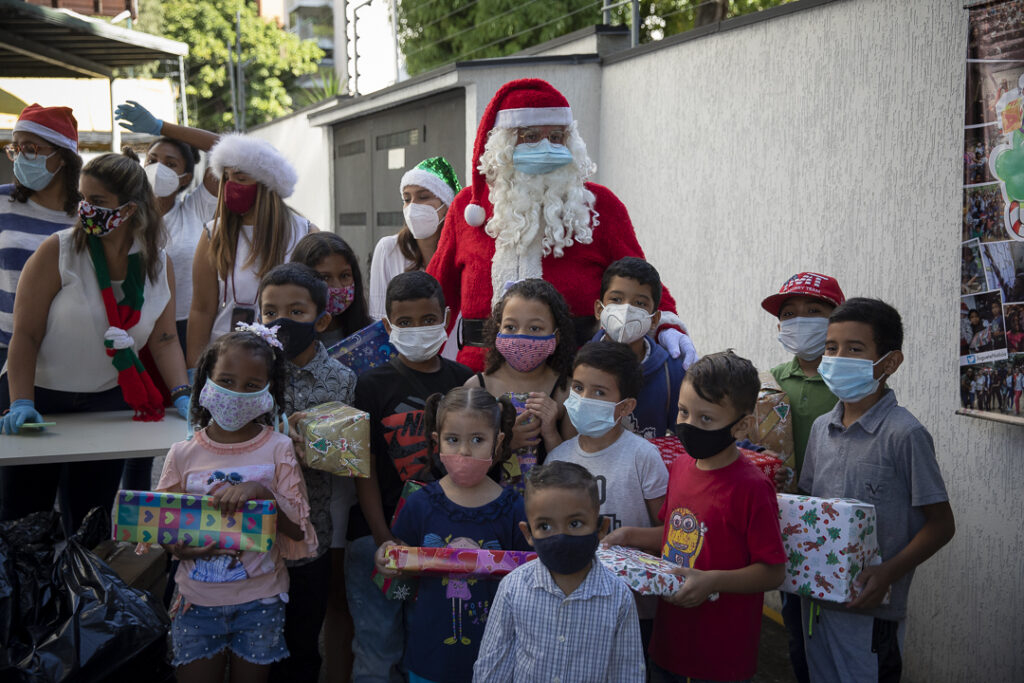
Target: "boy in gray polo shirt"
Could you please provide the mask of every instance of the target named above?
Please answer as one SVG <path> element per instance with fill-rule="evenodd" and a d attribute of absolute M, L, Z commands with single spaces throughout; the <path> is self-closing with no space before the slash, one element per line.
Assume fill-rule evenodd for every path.
<path fill-rule="evenodd" d="M 855 498 L 875 505 L 882 564 L 865 568 L 857 579 L 859 593 L 846 605 L 802 599 L 804 638 L 811 680 L 840 682 L 899 681 L 902 665 L 901 653 L 909 589 L 914 570 L 953 537 L 956 525 L 936 459 L 931 435 L 909 411 L 899 405 L 884 380 L 896 372 L 902 362 L 903 327 L 899 312 L 881 300 L 852 298 L 830 314 L 825 350 L 818 373 L 841 402 L 813 423 L 799 486 L 813 496 Z M 880 604 L 891 586 L 891 603 Z"/>

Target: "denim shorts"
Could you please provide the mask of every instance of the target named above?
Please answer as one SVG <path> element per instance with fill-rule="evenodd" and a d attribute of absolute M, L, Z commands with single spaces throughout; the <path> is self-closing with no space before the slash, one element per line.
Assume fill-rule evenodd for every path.
<path fill-rule="evenodd" d="M 172 621 L 173 666 L 178 667 L 199 659 L 210 658 L 227 649 L 239 657 L 254 664 L 265 665 L 289 656 L 284 637 L 285 605 L 281 600 L 275 598 L 271 603 L 257 600 L 237 605 L 213 607 L 192 605 L 183 613 L 176 610 Z"/>

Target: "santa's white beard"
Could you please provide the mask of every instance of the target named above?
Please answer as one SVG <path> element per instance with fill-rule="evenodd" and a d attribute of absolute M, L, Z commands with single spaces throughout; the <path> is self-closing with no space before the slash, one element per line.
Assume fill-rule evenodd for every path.
<path fill-rule="evenodd" d="M 491 272 L 492 286 L 492 305 L 499 300 L 507 283 L 529 278 L 542 278 L 541 259 L 551 253 L 558 259 L 573 242 L 591 243 L 593 227 L 598 224 L 597 215 L 593 210 L 594 196 L 584 185 L 585 178 L 576 164 L 570 164 L 546 174 L 532 175 L 518 171 L 510 164 L 488 177 L 490 199 L 494 213 L 484 229 L 496 242 Z"/>

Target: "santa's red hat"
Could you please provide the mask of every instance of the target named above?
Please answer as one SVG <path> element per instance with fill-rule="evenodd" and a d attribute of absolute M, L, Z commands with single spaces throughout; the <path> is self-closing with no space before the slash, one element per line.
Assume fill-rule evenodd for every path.
<path fill-rule="evenodd" d="M 59 147 L 65 148 L 77 153 L 78 149 L 78 141 L 77 122 L 73 115 L 71 108 L 61 106 L 45 107 L 35 103 L 26 107 L 21 113 L 13 128 L 13 132 L 21 131 L 33 134 Z"/>
<path fill-rule="evenodd" d="M 572 112 L 567 99 L 549 83 L 543 80 L 529 78 L 511 81 L 503 85 L 496 93 L 488 105 L 479 124 L 473 153 L 471 182 L 472 200 L 464 209 L 464 218 L 469 225 L 476 227 L 484 224 L 492 210 L 488 198 L 489 192 L 485 177 L 478 168 L 490 131 L 495 128 L 516 128 L 534 126 L 559 125 L 568 126 L 573 122 Z"/>

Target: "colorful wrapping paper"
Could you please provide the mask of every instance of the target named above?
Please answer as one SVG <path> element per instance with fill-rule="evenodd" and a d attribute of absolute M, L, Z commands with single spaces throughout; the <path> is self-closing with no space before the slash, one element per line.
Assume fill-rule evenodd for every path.
<path fill-rule="evenodd" d="M 389 342 L 389 337 L 382 321 L 376 321 L 337 343 L 327 349 L 328 354 L 359 375 L 372 368 L 382 366 L 398 353 Z"/>
<path fill-rule="evenodd" d="M 639 550 L 620 546 L 600 547 L 596 554 L 601 563 L 630 587 L 633 591 L 642 595 L 654 595 L 663 596 L 672 594 L 682 587 L 685 581 L 684 577 L 670 573 L 677 565 L 661 558 L 647 554 Z"/>
<path fill-rule="evenodd" d="M 537 558 L 536 553 L 523 551 L 395 546 L 388 547 L 386 567 L 390 569 L 409 574 L 443 576 L 458 574 L 462 576 L 481 578 L 499 578 L 507 574 L 519 566 Z"/>
<path fill-rule="evenodd" d="M 339 476 L 356 477 L 370 477 L 369 422 L 368 414 L 336 401 L 319 405 L 305 411 L 305 417 L 298 422 L 298 429 L 305 443 L 305 463 L 308 467 L 326 471 Z"/>
<path fill-rule="evenodd" d="M 788 471 L 787 483 L 793 479 L 793 470 L 785 465 L 782 459 L 774 453 L 769 451 L 758 452 L 742 448 L 739 448 L 740 452 L 743 457 L 760 469 L 774 486 L 777 473 L 783 469 Z"/>
<path fill-rule="evenodd" d="M 864 567 L 880 563 L 876 531 L 876 513 L 873 505 L 852 499 L 828 499 L 788 494 L 778 494 L 779 517 L 783 543 L 788 559 L 785 579 L 779 590 L 799 595 L 834 602 L 846 602 L 854 597 L 853 582 Z"/>
<path fill-rule="evenodd" d="M 418 588 L 418 578 L 414 576 L 386 576 L 382 574 L 374 567 L 371 573 L 371 579 L 384 594 L 387 599 L 404 600 L 416 595 Z M 391 527 L 393 527 L 409 497 L 415 492 L 427 485 L 420 481 L 410 479 L 405 481 L 401 495 L 392 517 Z"/>
<path fill-rule="evenodd" d="M 751 435 L 751 440 L 779 455 L 786 466 L 795 471 L 795 452 L 792 428 L 792 418 L 790 400 L 769 371 L 760 374 L 761 385 L 755 410 L 758 431 L 756 438 Z M 790 482 L 790 490 L 795 491 L 795 479 Z"/>
<path fill-rule="evenodd" d="M 673 435 L 669 436 L 657 437 L 650 440 L 658 449 L 660 455 L 668 470 L 670 471 L 674 462 L 679 458 L 684 456 L 689 458 L 689 456 L 677 437 Z"/>
<path fill-rule="evenodd" d="M 268 500 L 251 500 L 245 503 L 241 511 L 226 517 L 211 504 L 212 497 L 186 494 L 123 490 L 118 492 L 113 512 L 114 540 L 146 543 L 179 544 L 202 547 L 214 542 L 219 548 L 264 552 L 271 550 L 276 534 L 276 502 Z"/>

